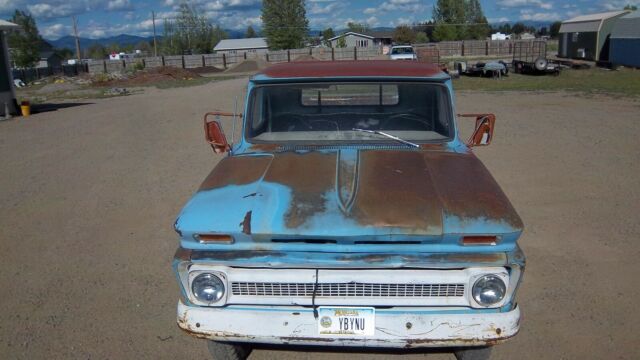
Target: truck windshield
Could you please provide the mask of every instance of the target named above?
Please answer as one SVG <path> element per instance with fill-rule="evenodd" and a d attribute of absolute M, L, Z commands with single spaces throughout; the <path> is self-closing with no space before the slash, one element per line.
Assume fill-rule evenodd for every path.
<path fill-rule="evenodd" d="M 393 47 L 391 53 L 392 55 L 405 54 L 413 54 L 414 52 L 412 47 Z"/>
<path fill-rule="evenodd" d="M 368 83 L 325 83 L 264 85 L 255 87 L 250 95 L 249 114 L 247 120 L 247 138 L 260 142 L 339 142 L 343 141 L 394 142 L 391 138 L 376 136 L 360 130 L 381 131 L 404 140 L 415 142 L 437 142 L 449 139 L 452 135 L 452 123 L 451 106 L 447 89 L 443 84 L 429 83 L 394 83 L 390 82 Z"/>

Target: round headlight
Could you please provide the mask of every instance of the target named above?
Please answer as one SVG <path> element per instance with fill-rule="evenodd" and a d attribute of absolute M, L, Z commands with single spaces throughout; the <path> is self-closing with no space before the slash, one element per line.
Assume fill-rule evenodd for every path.
<path fill-rule="evenodd" d="M 499 302 L 504 298 L 506 291 L 506 286 L 503 280 L 499 277 L 495 275 L 486 275 L 479 278 L 475 283 L 472 290 L 472 296 L 477 303 L 483 306 L 487 306 L 495 304 Z"/>
<path fill-rule="evenodd" d="M 203 273 L 197 276 L 196 276 L 192 283 L 192 291 L 195 297 L 202 302 L 211 303 L 217 302 L 224 296 L 225 290 L 224 284 L 220 278 L 215 275 L 208 273 Z"/>

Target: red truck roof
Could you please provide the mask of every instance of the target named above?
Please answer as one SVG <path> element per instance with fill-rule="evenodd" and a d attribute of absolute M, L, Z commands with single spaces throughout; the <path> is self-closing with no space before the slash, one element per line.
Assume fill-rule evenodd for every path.
<path fill-rule="evenodd" d="M 256 75 L 257 78 L 267 77 L 268 78 L 306 78 L 329 77 L 435 77 L 445 75 L 437 65 L 424 63 L 416 61 L 364 60 L 358 61 L 307 61 L 283 63 L 271 66 Z"/>

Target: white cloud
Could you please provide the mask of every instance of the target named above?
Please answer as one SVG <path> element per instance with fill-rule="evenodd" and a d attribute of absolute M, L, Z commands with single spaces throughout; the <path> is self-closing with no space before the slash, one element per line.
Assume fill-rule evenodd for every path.
<path fill-rule="evenodd" d="M 371 15 L 369 14 L 374 14 L 378 11 L 377 10 L 376 8 L 368 8 L 364 9 L 363 13 L 366 14 Z"/>
<path fill-rule="evenodd" d="M 602 9 L 609 11 L 614 11 L 621 10 L 627 5 L 634 5 L 640 7 L 640 0 L 611 0 L 609 1 L 603 1 L 600 5 Z"/>
<path fill-rule="evenodd" d="M 420 13 L 426 11 L 427 7 L 423 1 L 419 0 L 389 0 L 382 3 L 379 7 L 378 11 L 397 11 L 415 14 Z"/>
<path fill-rule="evenodd" d="M 548 10 L 553 8 L 553 3 L 549 2 L 545 2 L 541 0 L 500 0 L 496 2 L 500 6 L 509 8 L 520 7 L 537 7 L 543 9 Z"/>
<path fill-rule="evenodd" d="M 378 17 L 372 16 L 365 20 L 366 24 L 372 27 L 374 27 L 378 25 L 379 23 Z"/>
<path fill-rule="evenodd" d="M 520 20 L 545 21 L 553 21 L 560 20 L 561 16 L 555 12 L 551 13 L 541 12 L 536 12 L 529 10 L 520 10 Z"/>
<path fill-rule="evenodd" d="M 505 17 L 499 17 L 497 18 L 488 18 L 487 21 L 491 24 L 504 22 L 508 22 L 509 20 L 509 18 Z"/>
<path fill-rule="evenodd" d="M 69 34 L 71 30 L 70 26 L 61 24 L 59 23 L 39 28 L 40 33 L 44 38 L 51 39 L 56 39 Z"/>
<path fill-rule="evenodd" d="M 312 15 L 329 14 L 334 16 L 340 14 L 342 10 L 347 4 L 343 2 L 327 2 L 328 4 L 324 6 L 317 2 L 312 4 L 311 8 L 308 10 L 308 14 Z"/>
<path fill-rule="evenodd" d="M 133 8 L 129 0 L 109 0 L 107 4 L 107 9 L 111 11 L 115 11 L 130 10 Z"/>

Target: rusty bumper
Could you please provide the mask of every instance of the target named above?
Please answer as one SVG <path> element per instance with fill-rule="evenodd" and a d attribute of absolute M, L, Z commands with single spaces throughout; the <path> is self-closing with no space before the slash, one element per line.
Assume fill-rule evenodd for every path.
<path fill-rule="evenodd" d="M 517 334 L 520 323 L 520 309 L 516 306 L 513 310 L 506 312 L 478 312 L 434 311 L 430 309 L 422 308 L 378 310 L 374 318 L 376 323 L 374 336 L 351 337 L 319 335 L 317 322 L 311 309 L 303 307 L 272 307 L 264 306 L 248 307 L 230 306 L 223 308 L 209 308 L 186 305 L 180 301 L 178 305 L 178 324 L 182 329 L 196 337 L 219 341 L 276 344 L 342 346 L 363 347 L 367 346 L 395 348 L 481 346 L 499 343 Z"/>

